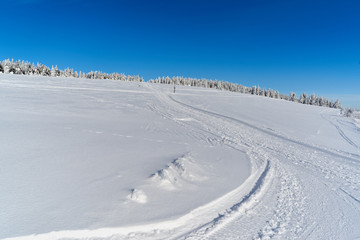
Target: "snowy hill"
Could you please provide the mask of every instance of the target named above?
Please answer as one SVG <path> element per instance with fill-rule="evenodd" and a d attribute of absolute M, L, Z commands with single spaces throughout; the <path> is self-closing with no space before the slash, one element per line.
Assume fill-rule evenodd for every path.
<path fill-rule="evenodd" d="M 1 134 L 0 141 L 0 239 L 213 239 L 353 239 L 360 238 L 360 126 L 357 120 L 340 116 L 340 110 L 300 104 L 283 100 L 195 87 L 177 87 L 175 95 L 172 85 L 107 80 L 60 78 L 0 74 L 0 94 L 1 98 L 0 119 Z"/>

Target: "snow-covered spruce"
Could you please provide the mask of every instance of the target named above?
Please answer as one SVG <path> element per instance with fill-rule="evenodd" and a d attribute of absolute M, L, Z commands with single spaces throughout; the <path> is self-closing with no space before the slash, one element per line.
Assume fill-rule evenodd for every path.
<path fill-rule="evenodd" d="M 220 81 L 216 80 L 200 79 L 185 77 L 181 77 L 177 76 L 172 78 L 168 77 L 159 77 L 155 79 L 152 79 L 148 82 L 153 83 L 170 84 L 208 88 L 213 88 L 226 91 L 237 92 L 268 97 L 273 98 L 282 99 L 294 102 L 311 105 L 342 109 L 339 99 L 334 102 L 322 97 L 315 96 L 315 94 L 311 94 L 308 98 L 306 93 L 301 94 L 299 100 L 294 92 L 290 92 L 289 96 L 281 94 L 277 90 L 267 89 L 263 89 L 258 86 L 248 87 L 244 86 L 240 84 L 233 83 Z"/>
<path fill-rule="evenodd" d="M 133 76 L 127 75 L 120 73 L 104 73 L 100 71 L 91 71 L 87 73 L 80 71 L 79 72 L 72 70 L 74 69 L 67 68 L 63 70 L 59 70 L 57 66 L 52 66 L 51 69 L 48 67 L 39 63 L 35 64 L 27 61 L 16 61 L 7 59 L 0 62 L 0 72 L 7 74 L 35 75 L 47 76 L 56 77 L 72 77 L 76 78 L 99 79 L 105 79 L 127 81 L 144 82 L 144 78 L 137 76 Z"/>
<path fill-rule="evenodd" d="M 351 117 L 355 118 L 360 119 L 360 111 L 358 109 L 350 108 L 343 108 L 341 111 L 342 115 L 344 115 L 346 117 Z"/>

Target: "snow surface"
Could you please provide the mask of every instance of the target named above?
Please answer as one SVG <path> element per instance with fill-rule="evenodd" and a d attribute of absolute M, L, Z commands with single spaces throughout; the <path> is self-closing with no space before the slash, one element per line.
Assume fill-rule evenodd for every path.
<path fill-rule="evenodd" d="M 299 104 L 281 100 L 215 90 L 178 86 L 174 95 L 173 86 L 143 83 L 0 74 L 0 137 L 0 239 L 251 239 L 360 239 L 360 131 L 358 119 L 343 118 L 338 110 Z"/>

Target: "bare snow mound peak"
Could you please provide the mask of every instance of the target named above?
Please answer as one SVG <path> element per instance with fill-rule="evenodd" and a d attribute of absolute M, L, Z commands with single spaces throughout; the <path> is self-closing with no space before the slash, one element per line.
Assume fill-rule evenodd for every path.
<path fill-rule="evenodd" d="M 146 203 L 147 201 L 147 196 L 143 190 L 137 189 L 133 188 L 135 189 L 131 189 L 131 193 L 128 195 L 128 199 L 129 199 L 135 202 L 140 203 Z"/>
<path fill-rule="evenodd" d="M 189 154 L 187 154 L 176 159 L 169 164 L 164 168 L 156 172 L 155 174 L 151 175 L 151 180 L 157 183 L 161 187 L 167 190 L 174 190 L 181 187 L 186 184 L 203 181 L 207 178 L 202 167 L 195 162 Z"/>

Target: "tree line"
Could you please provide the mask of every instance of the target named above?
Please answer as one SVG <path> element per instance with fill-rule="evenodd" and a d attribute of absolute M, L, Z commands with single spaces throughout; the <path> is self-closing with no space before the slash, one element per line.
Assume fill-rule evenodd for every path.
<path fill-rule="evenodd" d="M 76 78 L 99 79 L 107 79 L 114 80 L 129 81 L 144 82 L 144 79 L 138 76 L 133 76 L 127 75 L 120 73 L 112 73 L 110 74 L 99 71 L 91 71 L 86 73 L 81 71 L 77 72 L 72 69 L 68 68 L 61 70 L 56 66 L 48 67 L 39 63 L 36 64 L 25 61 L 16 61 L 7 59 L 0 62 L 0 72 L 11 74 L 32 75 L 36 75 L 56 77 L 72 77 Z"/>
<path fill-rule="evenodd" d="M 301 94 L 298 99 L 296 95 L 293 91 L 288 95 L 284 95 L 279 93 L 279 91 L 271 89 L 263 89 L 258 86 L 248 87 L 236 83 L 226 82 L 215 80 L 201 79 L 181 77 L 177 76 L 178 77 L 159 77 L 155 79 L 152 79 L 148 82 L 152 83 L 169 84 L 200 87 L 207 88 L 212 88 L 222 90 L 242 93 L 263 96 L 272 98 L 283 99 L 288 101 L 297 102 L 303 104 L 328 107 L 342 109 L 341 104 L 339 100 L 334 101 L 330 101 L 326 98 L 317 96 L 314 94 L 308 96 L 306 93 Z"/>
<path fill-rule="evenodd" d="M 193 78 L 176 76 L 177 77 L 157 77 L 159 78 L 149 80 L 149 83 L 169 84 L 217 89 L 222 90 L 262 96 L 272 98 L 282 99 L 303 104 L 343 109 L 339 100 L 331 101 L 323 97 L 316 96 L 315 94 L 309 95 L 302 93 L 298 99 L 294 91 L 287 95 L 280 94 L 278 90 L 260 88 L 259 86 L 247 87 L 240 84 L 215 80 Z M 53 66 L 50 68 L 42 64 L 38 63 L 36 65 L 27 61 L 16 61 L 7 59 L 0 62 L 0 72 L 8 74 L 36 75 L 56 77 L 68 77 L 94 79 L 104 79 L 126 81 L 144 82 L 143 77 L 126 75 L 121 73 L 112 73 L 110 74 L 99 71 L 91 71 L 86 73 L 81 71 L 77 72 L 72 69 L 68 68 L 61 70 Z"/>

